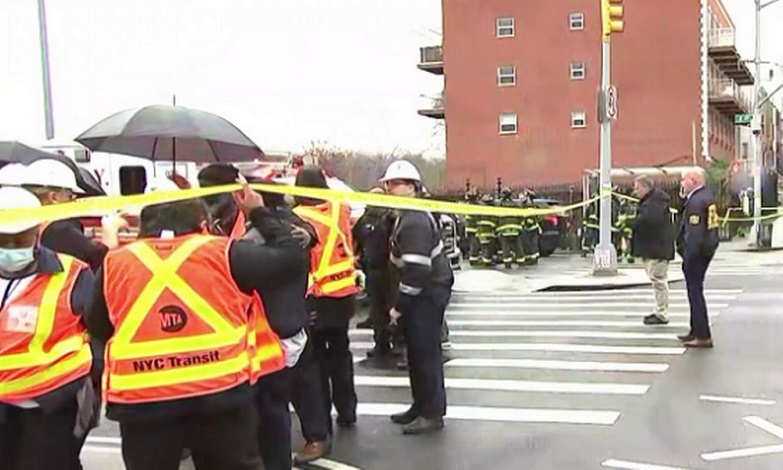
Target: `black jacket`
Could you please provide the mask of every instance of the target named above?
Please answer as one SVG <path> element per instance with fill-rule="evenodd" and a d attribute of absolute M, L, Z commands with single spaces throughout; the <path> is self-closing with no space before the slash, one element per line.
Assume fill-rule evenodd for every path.
<path fill-rule="evenodd" d="M 98 242 L 93 241 L 84 234 L 84 229 L 81 223 L 78 219 L 68 219 L 53 222 L 44 229 L 41 236 L 41 245 L 46 247 L 53 251 L 69 255 L 82 261 L 90 265 L 91 269 L 94 271 L 100 267 L 104 257 L 108 251 L 108 247 Z"/>
<path fill-rule="evenodd" d="M 438 224 L 430 213 L 422 211 L 403 210 L 398 218 L 392 235 L 391 254 L 391 261 L 399 270 L 399 290 L 395 304 L 395 309 L 404 314 L 408 310 L 420 295 L 426 295 L 437 289 L 450 292 L 454 279 L 450 264 L 443 252 L 443 245 Z"/>
<path fill-rule="evenodd" d="M 387 269 L 389 265 L 390 240 L 394 223 L 389 210 L 374 208 L 368 208 L 353 227 L 353 237 L 358 249 L 356 253 L 360 260 L 361 267 L 365 270 L 374 270 Z"/>
<path fill-rule="evenodd" d="M 718 216 L 714 196 L 708 188 L 700 188 L 688 197 L 685 203 L 679 225 L 677 241 L 677 250 L 685 262 L 694 258 L 712 258 L 719 245 L 718 234 Z"/>
<path fill-rule="evenodd" d="M 305 301 L 305 297 L 308 285 L 309 258 L 309 250 L 318 244 L 318 236 L 313 226 L 296 215 L 287 206 L 278 206 L 273 209 L 273 213 L 278 217 L 290 223 L 307 231 L 311 238 L 310 246 L 304 250 L 308 255 L 304 263 L 304 269 L 299 277 L 284 284 L 273 286 L 259 286 L 259 291 L 268 319 L 271 329 L 282 339 L 288 338 L 296 334 L 309 323 L 308 311 Z M 247 232 L 242 240 L 250 240 L 261 244 L 268 243 L 258 230 L 249 223 Z"/>
<path fill-rule="evenodd" d="M 633 230 L 632 245 L 632 254 L 636 257 L 659 260 L 674 260 L 675 233 L 670 208 L 670 196 L 658 188 L 653 188 L 640 200 L 636 217 L 629 222 Z"/>

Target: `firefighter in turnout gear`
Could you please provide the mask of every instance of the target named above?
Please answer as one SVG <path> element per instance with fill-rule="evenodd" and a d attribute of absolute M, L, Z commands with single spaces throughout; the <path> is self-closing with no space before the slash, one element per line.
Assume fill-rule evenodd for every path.
<path fill-rule="evenodd" d="M 634 219 L 636 218 L 637 207 L 636 203 L 626 199 L 622 199 L 619 203 L 617 225 L 620 241 L 620 245 L 617 249 L 618 253 L 618 261 L 623 259 L 629 263 L 634 263 L 635 259 L 632 255 L 631 251 L 633 232 L 632 228 Z"/>
<path fill-rule="evenodd" d="M 481 248 L 477 237 L 478 225 L 478 220 L 479 216 L 475 215 L 465 215 L 464 219 L 465 225 L 465 233 L 468 240 L 469 252 L 469 261 L 471 266 L 475 266 L 479 264 L 481 260 Z M 479 204 L 479 196 L 478 192 L 475 188 L 468 191 L 465 196 L 465 199 L 468 204 Z"/>
<path fill-rule="evenodd" d="M 499 222 L 496 231 L 502 250 L 502 260 L 506 268 L 511 268 L 514 262 L 518 263 L 520 266 L 524 263 L 525 259 L 521 245 L 522 219 L 520 216 L 509 216 L 499 216 Z M 500 205 L 504 207 L 519 207 L 513 199 L 513 194 L 511 188 L 504 188 L 501 193 Z"/>
<path fill-rule="evenodd" d="M 522 218 L 522 232 L 520 238 L 524 254 L 524 265 L 537 265 L 539 256 L 539 237 L 541 233 L 541 229 L 537 216 L 527 216 Z M 522 201 L 522 207 L 531 208 L 535 207 L 532 198 L 532 193 L 525 191 Z"/>
<path fill-rule="evenodd" d="M 582 228 L 582 256 L 585 257 L 593 252 L 598 243 L 600 226 L 599 223 L 599 201 L 595 201 L 586 207 Z"/>
<path fill-rule="evenodd" d="M 484 266 L 495 266 L 495 255 L 497 251 L 497 241 L 496 237 L 497 219 L 495 216 L 485 215 L 479 215 L 477 222 L 477 238 L 480 246 L 481 254 L 481 261 Z M 486 195 L 482 197 L 482 205 L 490 206 L 494 205 L 494 201 L 491 195 Z"/>

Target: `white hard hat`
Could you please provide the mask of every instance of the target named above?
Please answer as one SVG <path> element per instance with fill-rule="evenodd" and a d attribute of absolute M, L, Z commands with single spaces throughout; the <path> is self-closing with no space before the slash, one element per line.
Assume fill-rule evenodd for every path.
<path fill-rule="evenodd" d="M 78 187 L 75 174 L 69 166 L 62 162 L 52 159 L 40 159 L 28 165 L 18 164 L 9 164 L 0 169 L 0 185 L 16 186 L 31 185 L 67 189 L 77 193 L 85 193 L 82 189 Z"/>
<path fill-rule="evenodd" d="M 421 177 L 417 168 L 411 163 L 405 160 L 395 160 L 388 166 L 384 175 L 379 181 L 384 182 L 394 180 L 408 180 L 417 182 L 421 182 Z"/>
<path fill-rule="evenodd" d="M 151 181 L 147 183 L 145 190 L 145 194 L 147 194 L 158 191 L 175 191 L 180 189 L 174 181 L 169 178 L 165 177 L 156 177 Z"/>
<path fill-rule="evenodd" d="M 0 188 L 0 210 L 5 209 L 31 209 L 40 208 L 41 204 L 38 198 L 29 191 L 20 187 L 8 186 Z M 0 221 L 0 234 L 16 234 L 24 232 L 37 226 L 39 222 L 10 222 Z"/>

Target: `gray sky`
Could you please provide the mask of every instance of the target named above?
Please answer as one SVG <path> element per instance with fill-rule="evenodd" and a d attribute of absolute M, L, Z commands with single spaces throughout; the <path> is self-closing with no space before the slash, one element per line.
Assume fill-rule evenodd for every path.
<path fill-rule="evenodd" d="M 71 139 L 99 119 L 122 109 L 157 103 L 169 103 L 175 93 L 178 104 L 217 112 L 238 125 L 265 150 L 301 151 L 312 140 L 322 140 L 344 148 L 390 152 L 396 148 L 435 155 L 443 154 L 443 134 L 435 132 L 432 120 L 417 116 L 416 110 L 429 102 L 420 95 L 433 96 L 442 88 L 442 78 L 417 70 L 418 46 L 440 43 L 440 0 L 231 0 L 229 10 L 227 0 L 47 0 L 50 50 L 57 139 Z M 44 139 L 36 0 L 1 0 L 0 13 L 0 139 L 19 138 L 38 142 Z M 764 10 L 764 60 L 783 62 L 783 27 L 783 1 Z M 723 0 L 738 27 L 738 47 L 749 59 L 753 51 L 753 0 Z"/>

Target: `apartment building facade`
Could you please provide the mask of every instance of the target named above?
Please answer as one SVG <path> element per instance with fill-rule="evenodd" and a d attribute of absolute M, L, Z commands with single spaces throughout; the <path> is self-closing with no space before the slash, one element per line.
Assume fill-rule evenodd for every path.
<path fill-rule="evenodd" d="M 443 0 L 443 44 L 422 48 L 419 69 L 444 76 L 444 98 L 418 114 L 446 121 L 447 181 L 450 187 L 461 187 L 468 178 L 475 185 L 491 187 L 499 176 L 508 184 L 525 185 L 579 183 L 585 170 L 599 167 L 599 129 L 595 100 L 601 77 L 601 17 L 599 0 Z M 754 80 L 736 49 L 733 23 L 719 0 L 657 0 L 653 2 L 625 1 L 625 31 L 612 37 L 612 83 L 618 90 L 618 118 L 613 124 L 613 159 L 615 167 L 645 167 L 701 163 L 710 158 L 736 158 L 738 146 L 733 116 L 750 112 L 749 88 Z"/>

